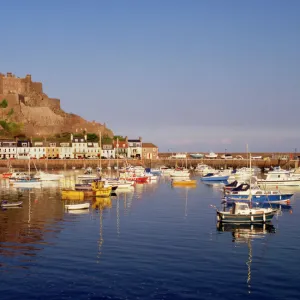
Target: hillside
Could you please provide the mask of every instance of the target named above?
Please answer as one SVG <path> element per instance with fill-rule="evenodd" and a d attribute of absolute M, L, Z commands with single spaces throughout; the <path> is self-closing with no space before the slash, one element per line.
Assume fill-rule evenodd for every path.
<path fill-rule="evenodd" d="M 77 115 L 64 112 L 61 108 L 59 99 L 48 97 L 43 91 L 42 83 L 38 82 L 33 82 L 31 79 L 31 75 L 28 75 L 24 78 L 15 77 L 12 73 L 7 73 L 7 75 L 0 74 L 0 101 L 7 99 L 7 107 L 1 109 L 1 119 L 5 119 L 9 118 L 9 122 L 14 122 L 22 125 L 22 133 L 29 137 L 41 136 L 45 137 L 64 132 L 82 132 L 84 131 L 96 133 L 100 132 L 104 135 L 112 137 L 113 133 L 110 129 L 106 128 L 105 124 L 98 123 L 94 121 L 91 122 L 84 119 Z"/>

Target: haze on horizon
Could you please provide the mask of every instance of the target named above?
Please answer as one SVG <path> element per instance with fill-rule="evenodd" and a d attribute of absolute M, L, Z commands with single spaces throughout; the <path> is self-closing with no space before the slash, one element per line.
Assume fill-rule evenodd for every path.
<path fill-rule="evenodd" d="M 300 83 L 300 2 L 296 0 L 283 1 L 271 0 L 240 1 L 236 0 L 188 1 L 165 0 L 143 1 L 57 1 L 22 0 L 1 3 L 1 31 L 2 40 L 0 73 L 13 72 L 17 77 L 32 74 L 32 80 L 43 82 L 45 92 L 51 97 L 60 98 L 64 111 L 75 113 L 89 120 L 94 120 L 104 123 L 117 134 L 135 138 L 142 136 L 144 142 L 153 142 L 164 152 L 197 151 L 234 152 L 245 151 L 247 143 L 251 152 L 275 151 L 293 152 L 295 148 L 300 149 L 298 126 Z"/>

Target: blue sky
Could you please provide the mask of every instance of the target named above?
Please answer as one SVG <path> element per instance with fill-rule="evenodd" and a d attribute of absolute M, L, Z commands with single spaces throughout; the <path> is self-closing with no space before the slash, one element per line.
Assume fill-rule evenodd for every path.
<path fill-rule="evenodd" d="M 253 0 L 249 1 L 229 0 L 191 1 L 162 0 L 142 1 L 83 1 L 65 0 L 39 1 L 28 0 L 24 1 L 8 1 L 1 3 L 1 25 L 0 73 L 12 72 L 21 77 L 30 72 L 34 81 L 42 81 L 47 95 L 61 99 L 62 107 L 65 111 L 78 114 L 87 119 L 103 122 L 117 134 L 126 135 L 130 138 L 142 136 L 144 141 L 156 143 L 162 151 L 223 151 L 232 152 L 245 150 L 248 143 L 250 151 L 276 151 L 293 152 L 296 147 L 300 151 L 299 129 L 300 95 L 300 1 Z"/>

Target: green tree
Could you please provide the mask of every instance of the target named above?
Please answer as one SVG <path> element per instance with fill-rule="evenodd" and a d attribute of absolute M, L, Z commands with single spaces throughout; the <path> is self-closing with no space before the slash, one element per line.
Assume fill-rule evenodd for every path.
<path fill-rule="evenodd" d="M 99 136 L 97 134 L 93 133 L 88 133 L 87 136 L 87 140 L 90 142 L 98 142 L 99 140 Z"/>

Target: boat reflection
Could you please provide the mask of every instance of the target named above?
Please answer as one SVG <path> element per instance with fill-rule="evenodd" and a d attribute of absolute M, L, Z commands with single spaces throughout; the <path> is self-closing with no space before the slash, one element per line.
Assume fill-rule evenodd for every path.
<path fill-rule="evenodd" d="M 253 254 L 252 243 L 253 240 L 265 238 L 269 234 L 276 233 L 275 227 L 271 223 L 257 224 L 243 224 L 229 223 L 225 223 L 217 222 L 217 231 L 222 232 L 231 232 L 232 236 L 232 242 L 240 244 L 247 244 L 248 250 L 248 258 L 246 262 L 247 268 L 247 281 L 248 293 L 251 293 L 251 267 Z"/>

